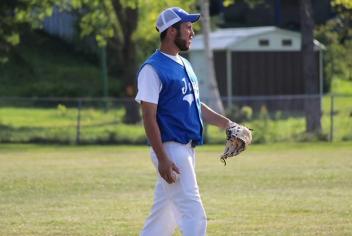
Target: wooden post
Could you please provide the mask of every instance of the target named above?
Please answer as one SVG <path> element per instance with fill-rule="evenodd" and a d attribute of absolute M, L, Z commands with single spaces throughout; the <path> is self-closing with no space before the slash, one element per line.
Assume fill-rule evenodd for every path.
<path fill-rule="evenodd" d="M 334 131 L 334 95 L 332 94 L 330 98 L 330 134 L 329 141 L 331 142 L 333 141 Z"/>
<path fill-rule="evenodd" d="M 80 125 L 81 113 L 80 115 L 81 111 L 81 99 L 78 100 L 78 105 L 77 110 L 78 108 L 77 118 L 76 133 L 76 144 L 80 144 Z"/>
<path fill-rule="evenodd" d="M 232 90 L 232 53 L 230 49 L 227 49 L 226 52 L 226 68 L 227 90 L 227 108 L 230 112 L 232 108 L 232 95 L 233 97 Z"/>

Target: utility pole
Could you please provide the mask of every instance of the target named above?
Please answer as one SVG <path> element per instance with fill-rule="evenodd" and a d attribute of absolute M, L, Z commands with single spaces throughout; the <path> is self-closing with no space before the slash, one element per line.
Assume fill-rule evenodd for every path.
<path fill-rule="evenodd" d="M 102 85 L 103 97 L 103 101 L 105 112 L 109 111 L 108 110 L 108 92 L 109 88 L 108 83 L 108 76 L 107 65 L 106 46 L 102 46 L 100 50 L 101 50 L 100 52 L 101 70 L 101 74 L 103 86 Z"/>
<path fill-rule="evenodd" d="M 104 46 L 105 47 L 101 47 L 100 57 L 101 65 L 101 74 L 103 85 L 102 89 L 103 91 L 103 97 L 106 98 L 108 97 L 108 77 L 107 68 L 106 51 L 106 47 Z"/>

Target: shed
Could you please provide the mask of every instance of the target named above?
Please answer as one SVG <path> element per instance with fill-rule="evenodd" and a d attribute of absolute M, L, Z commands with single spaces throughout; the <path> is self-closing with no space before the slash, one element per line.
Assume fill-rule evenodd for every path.
<path fill-rule="evenodd" d="M 220 94 L 222 97 L 243 96 L 255 96 L 292 95 L 305 94 L 304 82 L 302 74 L 301 45 L 301 34 L 298 32 L 291 31 L 272 26 L 264 26 L 266 27 L 232 28 L 218 29 L 210 34 L 210 46 L 214 54 L 214 63 L 216 76 Z M 193 38 L 191 47 L 188 56 L 199 79 L 201 98 L 206 99 L 208 91 L 207 88 L 207 70 L 203 69 L 206 64 L 206 58 L 204 53 L 203 36 L 199 34 Z M 322 53 L 324 46 L 315 39 L 316 68 L 318 76 L 316 80 L 317 91 L 322 95 L 323 76 L 322 67 Z"/>

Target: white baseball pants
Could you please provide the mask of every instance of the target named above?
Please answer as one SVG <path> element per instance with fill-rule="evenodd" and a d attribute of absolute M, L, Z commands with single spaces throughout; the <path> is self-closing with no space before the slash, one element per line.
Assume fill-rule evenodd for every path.
<path fill-rule="evenodd" d="M 151 152 L 151 157 L 158 174 L 154 197 L 154 202 L 149 216 L 146 221 L 140 236 L 171 236 L 178 225 L 184 236 L 202 236 L 206 235 L 206 229 L 207 223 L 206 216 L 200 196 L 195 173 L 195 155 L 194 150 L 189 143 L 186 145 L 174 142 L 167 142 L 163 144 L 168 157 L 176 164 L 180 171 L 180 173 L 175 183 L 169 184 L 161 177 L 158 171 L 158 161 L 153 149 Z"/>

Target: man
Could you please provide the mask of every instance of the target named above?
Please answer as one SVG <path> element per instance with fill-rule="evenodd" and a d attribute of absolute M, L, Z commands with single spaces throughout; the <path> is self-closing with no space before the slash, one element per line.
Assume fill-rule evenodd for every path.
<path fill-rule="evenodd" d="M 197 78 L 189 62 L 178 53 L 189 49 L 194 35 L 192 24 L 199 19 L 200 14 L 190 14 L 179 8 L 175 7 L 164 10 L 159 16 L 156 27 L 160 34 L 161 45 L 159 49 L 145 61 L 138 74 L 138 91 L 136 99 L 141 105 L 146 135 L 151 146 L 151 155 L 153 163 L 158 171 L 158 177 L 155 192 L 153 207 L 141 233 L 142 236 L 167 236 L 172 235 L 177 225 L 184 236 L 201 236 L 206 235 L 206 216 L 200 196 L 195 171 L 195 156 L 194 147 L 203 144 L 203 121 L 225 129 L 233 122 L 214 111 L 204 104 L 200 102 Z"/>

